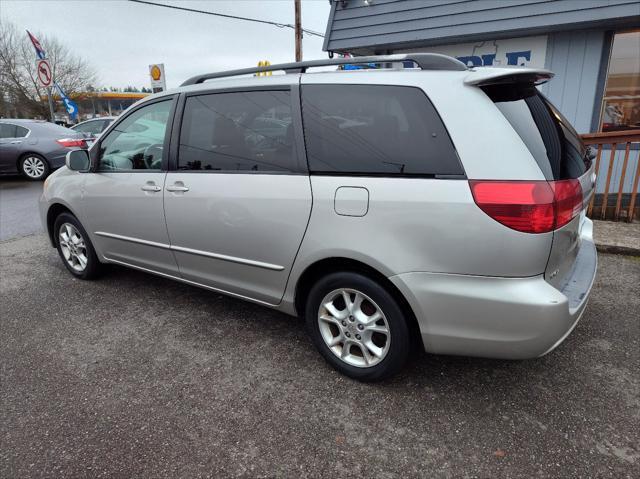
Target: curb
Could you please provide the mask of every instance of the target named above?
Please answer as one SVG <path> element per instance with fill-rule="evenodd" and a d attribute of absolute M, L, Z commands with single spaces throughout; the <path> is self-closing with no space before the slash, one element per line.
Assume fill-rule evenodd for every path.
<path fill-rule="evenodd" d="M 640 248 L 624 246 L 609 244 L 600 244 L 596 243 L 596 248 L 598 252 L 608 254 L 612 254 L 628 256 L 640 256 Z"/>

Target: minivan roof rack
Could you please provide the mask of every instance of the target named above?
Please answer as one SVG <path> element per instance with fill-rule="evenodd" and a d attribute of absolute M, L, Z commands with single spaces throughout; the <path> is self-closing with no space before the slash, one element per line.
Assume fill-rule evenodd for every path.
<path fill-rule="evenodd" d="M 411 54 L 403 54 L 353 57 L 349 58 L 338 58 L 279 64 L 204 74 L 191 77 L 180 85 L 184 86 L 198 84 L 210 79 L 220 78 L 272 71 L 284 71 L 288 73 L 304 73 L 309 68 L 337 65 L 379 63 L 397 63 L 407 61 L 413 61 L 423 70 L 445 70 L 464 71 L 468 69 L 464 63 L 452 57 L 434 53 L 415 53 Z"/>

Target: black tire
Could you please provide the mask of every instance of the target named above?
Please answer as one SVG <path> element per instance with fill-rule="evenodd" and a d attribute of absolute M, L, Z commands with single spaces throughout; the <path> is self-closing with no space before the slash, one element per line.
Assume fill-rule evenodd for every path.
<path fill-rule="evenodd" d="M 409 355 L 411 348 L 410 336 L 406 318 L 400 305 L 386 289 L 376 282 L 364 275 L 351 272 L 337 272 L 323 277 L 312 288 L 306 301 L 305 318 L 307 328 L 315 346 L 327 361 L 338 371 L 352 378 L 367 382 L 377 381 L 390 377 L 402 369 Z M 325 297 L 340 289 L 352 290 L 349 297 L 355 300 L 356 291 L 368 297 L 363 303 L 362 310 L 367 305 L 379 308 L 385 317 L 389 335 L 384 339 L 390 341 L 382 360 L 371 366 L 353 365 L 340 358 L 329 346 L 323 337 L 319 320 L 321 304 Z M 349 347 L 350 355 L 357 361 L 358 349 L 364 362 L 363 342 Z M 331 324 L 331 328 L 336 336 L 344 337 L 350 332 L 345 328 L 354 327 L 349 325 L 342 328 L 338 325 Z M 358 320 L 349 315 L 345 322 L 353 321 L 356 326 Z M 353 339 L 358 331 L 354 329 L 349 337 Z M 376 304 L 368 303 L 368 299 L 372 300 Z M 343 314 L 347 309 L 339 308 Z M 329 330 L 325 326 L 324 335 Z M 340 346 L 333 346 L 344 350 Z M 374 361 L 379 359 L 373 357 Z"/>
<path fill-rule="evenodd" d="M 99 261 L 92 244 L 86 231 L 76 217 L 69 213 L 61 213 L 56 219 L 54 223 L 53 235 L 56 247 L 64 265 L 71 274 L 79 279 L 88 280 L 96 278 L 102 272 L 103 266 Z M 62 226 L 71 225 L 80 236 L 84 244 L 84 248 L 78 248 L 74 245 L 75 251 L 83 256 L 86 260 L 86 266 L 81 270 L 74 268 L 70 262 L 79 264 L 81 263 L 77 258 L 68 260 L 62 246 L 60 232 Z M 70 250 L 67 246 L 67 254 Z"/>
<path fill-rule="evenodd" d="M 19 171 L 23 176 L 32 181 L 43 181 L 50 173 L 50 167 L 48 161 L 41 155 L 33 153 L 27 153 L 19 160 Z"/>

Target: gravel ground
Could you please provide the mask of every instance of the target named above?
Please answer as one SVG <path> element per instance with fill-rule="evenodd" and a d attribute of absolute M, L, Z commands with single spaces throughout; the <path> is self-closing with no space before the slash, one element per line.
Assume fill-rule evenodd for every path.
<path fill-rule="evenodd" d="M 373 385 L 353 382 L 330 369 L 312 347 L 299 320 L 250 304 L 126 269 L 112 268 L 100 281 L 84 282 L 71 278 L 42 234 L 0 243 L 0 477 L 270 477 L 341 476 L 366 477 L 640 477 L 640 259 L 602 254 L 597 282 L 585 316 L 572 335 L 556 351 L 538 360 L 515 362 L 417 354 L 403 374 L 387 382 Z"/>

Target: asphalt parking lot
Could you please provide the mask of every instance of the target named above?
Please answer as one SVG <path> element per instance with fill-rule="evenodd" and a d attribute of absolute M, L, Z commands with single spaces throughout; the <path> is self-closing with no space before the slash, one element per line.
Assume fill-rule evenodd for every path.
<path fill-rule="evenodd" d="M 331 476 L 374 477 L 640 477 L 640 258 L 601 254 L 598 278 L 587 312 L 573 334 L 555 352 L 537 360 L 517 362 L 418 354 L 400 376 L 380 384 L 359 384 L 336 373 L 315 352 L 299 320 L 254 305 L 142 273 L 114 267 L 99 281 L 83 282 L 70 277 L 42 233 L 13 233 L 0 246 L 0 477 L 308 477 Z M 3 231 L 16 231 L 10 216 L 0 209 Z"/>
<path fill-rule="evenodd" d="M 0 177 L 0 241 L 22 236 L 34 234 L 42 231 L 37 202 L 43 186 L 42 182 L 32 182 L 16 176 Z"/>

